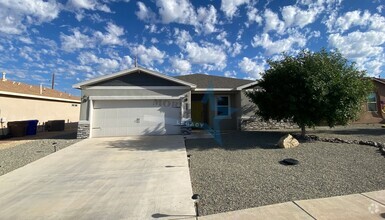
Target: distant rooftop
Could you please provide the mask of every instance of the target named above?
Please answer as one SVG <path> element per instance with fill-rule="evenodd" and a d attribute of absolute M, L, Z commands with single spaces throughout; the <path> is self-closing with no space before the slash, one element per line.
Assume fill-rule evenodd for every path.
<path fill-rule="evenodd" d="M 26 95 L 33 96 L 39 96 L 45 98 L 68 99 L 66 100 L 80 101 L 80 97 L 74 96 L 70 94 L 56 90 L 48 88 L 43 86 L 40 94 L 40 86 L 26 84 L 9 80 L 4 81 L 0 79 L 0 92 L 15 93 L 20 94 L 20 96 Z"/>
<path fill-rule="evenodd" d="M 218 76 L 202 74 L 190 74 L 192 75 L 187 75 L 175 76 L 175 78 L 197 85 L 197 88 L 236 88 L 256 81 L 250 80 L 249 80 L 233 78 Z"/>

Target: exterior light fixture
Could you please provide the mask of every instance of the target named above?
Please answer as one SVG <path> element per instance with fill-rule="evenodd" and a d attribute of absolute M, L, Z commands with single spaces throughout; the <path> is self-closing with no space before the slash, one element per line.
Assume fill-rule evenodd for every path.
<path fill-rule="evenodd" d="M 191 164 L 190 166 L 191 161 L 190 163 L 191 154 L 189 154 L 187 155 L 188 161 L 188 166 L 190 169 Z"/>
<path fill-rule="evenodd" d="M 194 205 L 196 214 L 196 219 L 198 219 L 199 213 L 199 205 L 200 195 L 198 194 L 193 194 L 193 196 L 191 197 L 194 201 Z"/>

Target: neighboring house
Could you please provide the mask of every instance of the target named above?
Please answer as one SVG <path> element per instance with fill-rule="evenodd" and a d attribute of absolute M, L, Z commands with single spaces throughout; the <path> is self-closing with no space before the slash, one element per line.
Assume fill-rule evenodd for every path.
<path fill-rule="evenodd" d="M 385 121 L 385 79 L 375 78 L 371 78 L 374 85 L 374 90 L 369 95 L 367 101 L 363 107 L 363 110 L 359 119 L 354 123 L 384 123 Z"/>
<path fill-rule="evenodd" d="M 218 130 L 232 130 L 239 129 L 239 124 L 242 118 L 251 116 L 253 106 L 244 95 L 243 90 L 255 87 L 255 81 L 197 74 L 174 77 L 167 76 L 160 73 L 139 67 L 104 76 L 74 85 L 74 88 L 81 89 L 82 100 L 78 133 L 78 138 L 114 136 L 137 135 L 181 134 L 186 124 L 194 127 Z"/>
<path fill-rule="evenodd" d="M 77 122 L 79 118 L 80 102 L 80 98 L 66 93 L 40 86 L 28 85 L 28 84 L 7 80 L 4 72 L 0 83 L 0 121 L 2 121 L 1 126 L 6 127 L 8 121 L 35 120 L 39 120 L 39 125 L 49 120 L 64 120 L 67 122 Z"/>

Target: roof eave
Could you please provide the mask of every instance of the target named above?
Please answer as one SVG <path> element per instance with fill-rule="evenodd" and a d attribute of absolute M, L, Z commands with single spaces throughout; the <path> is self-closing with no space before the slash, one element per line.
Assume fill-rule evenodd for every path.
<path fill-rule="evenodd" d="M 256 81 L 250 83 L 237 87 L 236 90 L 242 90 L 249 87 L 255 86 L 260 82 Z"/>
<path fill-rule="evenodd" d="M 211 91 L 219 92 L 223 92 L 236 91 L 236 89 L 232 88 L 196 88 L 192 91 L 200 92 Z"/>
<path fill-rule="evenodd" d="M 376 78 L 373 77 L 372 80 L 373 80 L 380 83 L 385 84 L 385 82 Z"/>

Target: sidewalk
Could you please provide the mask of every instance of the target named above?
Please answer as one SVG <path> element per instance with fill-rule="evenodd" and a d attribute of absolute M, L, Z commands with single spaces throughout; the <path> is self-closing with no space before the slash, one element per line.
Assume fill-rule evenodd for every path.
<path fill-rule="evenodd" d="M 229 212 L 205 216 L 199 217 L 200 220 L 239 219 L 245 220 L 272 219 L 282 220 L 287 219 L 347 219 L 351 220 L 355 219 L 359 220 L 363 219 L 367 220 L 372 219 L 385 219 L 385 190 L 372 192 L 326 198 L 307 200 L 302 200 L 283 203 Z"/>

